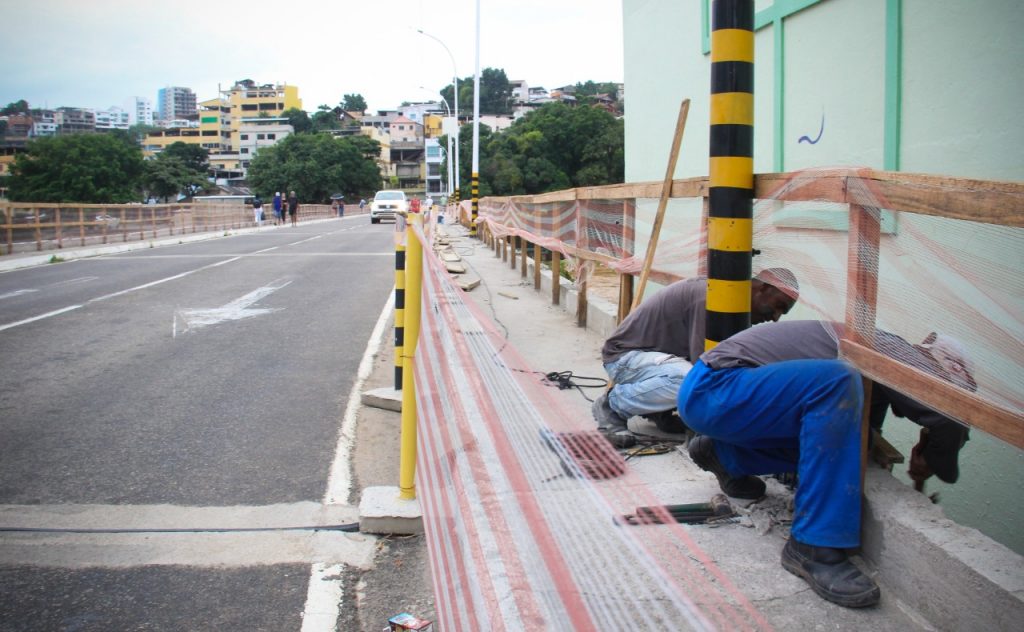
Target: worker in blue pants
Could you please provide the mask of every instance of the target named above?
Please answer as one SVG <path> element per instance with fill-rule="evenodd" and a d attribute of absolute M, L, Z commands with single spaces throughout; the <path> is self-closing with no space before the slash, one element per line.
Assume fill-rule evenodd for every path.
<path fill-rule="evenodd" d="M 804 579 L 823 598 L 846 607 L 864 607 L 877 603 L 881 594 L 875 582 L 850 562 L 845 549 L 858 547 L 861 505 L 860 460 L 860 422 L 863 406 L 863 390 L 858 372 L 842 360 L 788 359 L 778 351 L 798 357 L 813 336 L 805 335 L 807 327 L 795 328 L 780 347 L 779 336 L 771 337 L 771 329 L 784 323 L 754 326 L 702 354 L 680 386 L 677 409 L 687 425 L 702 435 L 691 441 L 689 453 L 698 466 L 715 474 L 723 491 L 730 496 L 755 499 L 764 495 L 765 483 L 755 475 L 796 471 L 799 477 L 791 536 L 782 553 L 782 566 Z M 816 321 L 803 321 L 820 330 L 823 326 Z"/>

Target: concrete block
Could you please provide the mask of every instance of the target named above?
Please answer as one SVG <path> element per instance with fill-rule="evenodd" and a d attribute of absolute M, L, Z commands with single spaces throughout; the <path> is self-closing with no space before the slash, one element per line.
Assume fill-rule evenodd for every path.
<path fill-rule="evenodd" d="M 466 272 L 465 266 L 459 263 L 451 262 L 446 262 L 445 265 L 446 269 L 449 273 L 456 274 L 461 274 Z"/>
<path fill-rule="evenodd" d="M 469 291 L 479 286 L 482 281 L 478 278 L 474 278 L 470 279 L 456 279 L 456 284 L 464 291 Z"/>
<path fill-rule="evenodd" d="M 402 402 L 402 391 L 391 388 L 379 388 L 361 393 L 361 402 L 363 405 L 392 411 L 401 412 Z"/>
<path fill-rule="evenodd" d="M 399 488 L 390 486 L 367 487 L 363 490 L 359 505 L 360 533 L 407 535 L 423 533 L 422 511 L 418 500 L 404 500 L 399 498 Z"/>
<path fill-rule="evenodd" d="M 866 509 L 864 516 L 862 551 L 875 566 L 887 590 L 929 621 L 949 630 L 969 630 L 978 629 L 1005 630 L 1016 629 L 1024 619 L 1024 558 L 972 528 L 957 524 L 945 517 L 942 508 L 892 477 L 888 471 L 875 467 L 870 467 L 865 481 Z"/>

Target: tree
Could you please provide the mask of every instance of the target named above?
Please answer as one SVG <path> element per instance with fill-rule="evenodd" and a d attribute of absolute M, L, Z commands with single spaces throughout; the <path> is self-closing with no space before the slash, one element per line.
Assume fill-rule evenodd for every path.
<path fill-rule="evenodd" d="M 28 143 L 27 152 L 17 155 L 11 169 L 12 175 L 9 181 L 9 198 L 16 201 L 35 202 L 124 203 L 138 199 L 144 167 L 141 149 L 131 141 L 127 134 L 81 134 L 38 139 Z"/>
<path fill-rule="evenodd" d="M 5 115 L 25 114 L 29 112 L 29 105 L 26 100 L 22 99 L 15 102 L 11 102 L 0 111 L 0 115 Z"/>
<path fill-rule="evenodd" d="M 342 103 L 342 109 L 349 112 L 365 112 L 367 105 L 362 95 L 358 93 L 354 93 L 352 94 L 345 94 Z"/>
<path fill-rule="evenodd" d="M 296 134 L 308 133 L 312 128 L 312 123 L 309 116 L 305 111 L 298 108 L 291 108 L 283 111 L 283 116 L 288 119 L 289 123 L 293 128 Z"/>
<path fill-rule="evenodd" d="M 330 106 L 324 105 L 320 105 L 317 112 L 311 117 L 311 127 L 310 131 L 315 133 L 327 130 L 340 129 L 341 125 L 338 115 L 334 112 Z"/>
<path fill-rule="evenodd" d="M 208 150 L 198 145 L 177 141 L 167 146 L 158 156 L 176 157 L 182 161 L 186 167 L 200 175 L 205 177 L 209 169 L 209 165 L 208 158 L 209 154 Z"/>
<path fill-rule="evenodd" d="M 127 131 L 129 137 L 133 139 L 136 143 L 141 145 L 145 137 L 150 133 L 161 130 L 158 126 L 147 125 L 143 123 L 139 123 L 129 127 Z"/>
<path fill-rule="evenodd" d="M 493 195 L 533 194 L 580 186 L 593 186 L 622 182 L 624 177 L 624 130 L 622 121 L 598 108 L 572 108 L 560 103 L 549 103 L 525 116 L 504 132 L 485 135 L 481 132 L 481 190 Z"/>
<path fill-rule="evenodd" d="M 369 145 L 348 139 L 317 134 L 289 135 L 275 146 L 262 149 L 253 160 L 248 170 L 248 180 L 254 190 L 268 198 L 276 191 L 295 190 L 300 198 L 309 203 L 327 203 L 333 193 L 340 193 L 351 199 L 368 196 L 380 186 L 380 174 L 376 162 L 365 155 Z"/>
<path fill-rule="evenodd" d="M 481 114 L 507 114 L 511 112 L 511 104 L 512 88 L 503 69 L 485 68 L 481 73 L 481 87 L 480 110 Z M 459 110 L 460 114 L 471 113 L 473 108 L 474 78 L 470 76 L 458 80 L 459 90 Z M 441 96 L 450 104 L 454 103 L 454 92 L 452 84 L 448 84 L 440 92 Z"/>

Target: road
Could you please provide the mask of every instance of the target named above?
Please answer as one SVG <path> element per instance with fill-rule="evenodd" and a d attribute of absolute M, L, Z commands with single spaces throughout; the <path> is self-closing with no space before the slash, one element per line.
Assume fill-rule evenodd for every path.
<path fill-rule="evenodd" d="M 209 241 L 147 249 L 0 274 L 0 515 L 5 525 L 21 525 L 30 531 L 0 533 L 0 630 L 296 630 L 328 623 L 318 603 L 336 601 L 356 589 L 345 585 L 346 571 L 372 560 L 374 541 L 359 534 L 293 528 L 357 521 L 357 510 L 345 503 L 324 507 L 329 478 L 346 490 L 347 464 L 342 461 L 331 478 L 340 425 L 367 343 L 390 300 L 394 274 L 393 227 L 354 217 L 258 231 Z"/>

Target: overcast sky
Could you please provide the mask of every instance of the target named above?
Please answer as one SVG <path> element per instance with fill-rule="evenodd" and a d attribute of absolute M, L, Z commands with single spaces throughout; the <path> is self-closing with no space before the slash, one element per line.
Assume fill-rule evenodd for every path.
<path fill-rule="evenodd" d="M 0 0 L 5 18 L 4 36 L 0 41 L 0 106 L 24 98 L 34 107 L 71 106 L 105 108 L 139 95 L 155 101 L 157 90 L 167 85 L 191 87 L 200 101 L 216 97 L 218 85 L 225 90 L 237 80 L 249 78 L 259 83 L 285 82 L 298 86 L 304 109 L 314 112 L 319 104 L 335 105 L 348 93 L 362 93 L 371 110 L 395 108 L 403 101 L 429 100 L 452 79 L 452 60 L 440 44 L 417 33 L 418 28 L 442 40 L 452 53 L 460 78 L 474 74 L 476 0 L 262 0 L 213 2 L 192 0 L 36 0 L 26 1 Z M 480 68 L 503 68 L 509 79 L 524 79 L 532 86 L 554 87 L 586 80 L 623 81 L 622 0 L 480 0 Z"/>

